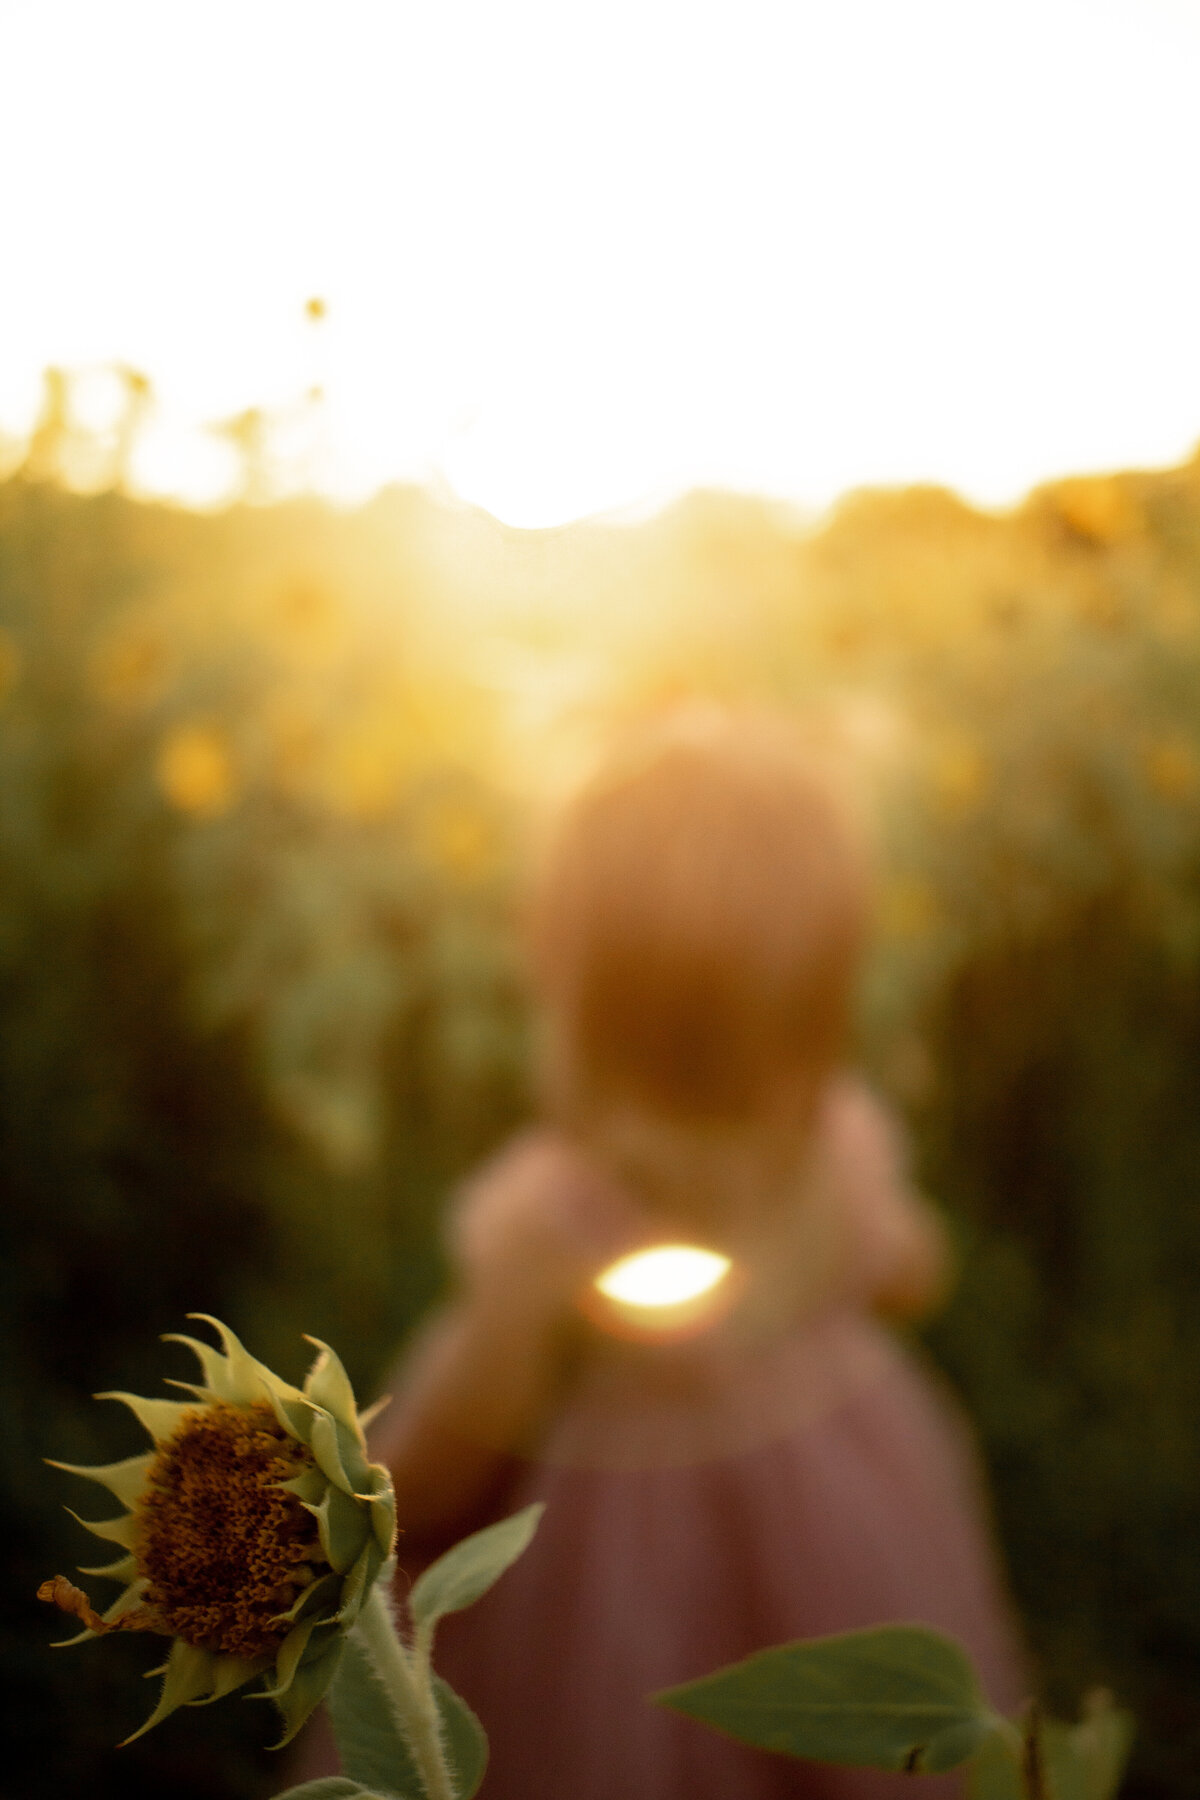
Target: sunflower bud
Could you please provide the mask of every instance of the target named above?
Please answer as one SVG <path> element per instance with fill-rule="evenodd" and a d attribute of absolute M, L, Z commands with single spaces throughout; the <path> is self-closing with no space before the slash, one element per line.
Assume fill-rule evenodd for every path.
<path fill-rule="evenodd" d="M 135 1738 L 180 1706 L 216 1700 L 258 1676 L 283 1714 L 287 1743 L 328 1690 L 350 1630 L 393 1548 L 396 1509 L 387 1469 L 369 1462 L 351 1385 L 336 1354 L 313 1338 L 318 1355 L 301 1389 L 293 1388 L 248 1354 L 235 1335 L 218 1321 L 196 1314 L 217 1328 L 223 1348 L 179 1336 L 199 1357 L 202 1382 L 172 1384 L 193 1396 L 184 1402 L 104 1393 L 127 1404 L 153 1440 L 153 1450 L 114 1464 L 93 1468 L 53 1464 L 105 1486 L 125 1508 L 116 1518 L 80 1524 L 122 1550 L 116 1561 L 80 1572 L 121 1581 L 123 1591 L 103 1615 L 94 1610 L 86 1594 L 60 1575 L 43 1584 L 38 1595 L 81 1619 L 85 1628 L 67 1644 L 117 1630 L 148 1630 L 172 1640 L 159 1702 Z"/>

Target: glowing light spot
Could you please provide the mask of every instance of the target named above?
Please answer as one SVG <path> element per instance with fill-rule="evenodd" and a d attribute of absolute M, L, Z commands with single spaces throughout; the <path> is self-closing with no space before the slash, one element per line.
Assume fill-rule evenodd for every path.
<path fill-rule="evenodd" d="M 716 1252 L 693 1246 L 669 1244 L 633 1253 L 618 1260 L 597 1277 L 594 1286 L 606 1297 L 627 1305 L 643 1307 L 671 1307 L 697 1299 L 715 1289 L 725 1278 L 731 1267 L 730 1259 Z"/>

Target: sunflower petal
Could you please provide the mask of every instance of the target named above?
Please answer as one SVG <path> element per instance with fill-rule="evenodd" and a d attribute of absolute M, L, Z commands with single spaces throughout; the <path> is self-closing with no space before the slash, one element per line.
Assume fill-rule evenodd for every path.
<path fill-rule="evenodd" d="M 363 1505 L 331 1484 L 319 1506 L 309 1504 L 306 1508 L 317 1520 L 320 1545 L 326 1561 L 340 1575 L 345 1575 L 361 1553 L 365 1536 L 371 1529 Z"/>
<path fill-rule="evenodd" d="M 175 1436 L 186 1414 L 196 1411 L 195 1405 L 168 1400 L 147 1398 L 118 1391 L 108 1391 L 95 1395 L 96 1399 L 112 1399 L 120 1401 L 128 1407 L 158 1445 Z"/>
<path fill-rule="evenodd" d="M 162 1341 L 180 1343 L 192 1351 L 200 1363 L 205 1387 L 210 1397 L 236 1404 L 254 1397 L 240 1394 L 227 1356 L 219 1349 L 187 1334 L 164 1334 Z M 173 1383 L 171 1385 L 191 1385 Z"/>
<path fill-rule="evenodd" d="M 372 1464 L 370 1469 L 374 1491 L 370 1494 L 371 1522 L 375 1537 L 385 1557 L 391 1555 L 395 1544 L 397 1526 L 395 1497 L 390 1475 L 383 1466 Z"/>
<path fill-rule="evenodd" d="M 135 1546 L 135 1519 L 133 1514 L 125 1513 L 111 1520 L 99 1521 L 87 1521 L 67 1506 L 66 1511 L 84 1528 L 101 1539 L 117 1544 L 127 1551 L 132 1551 Z"/>
<path fill-rule="evenodd" d="M 308 1504 L 318 1504 L 323 1497 L 328 1487 L 328 1480 L 319 1469 L 311 1468 L 300 1471 L 299 1475 L 280 1481 L 274 1485 Z"/>
<path fill-rule="evenodd" d="M 330 1620 L 336 1616 L 342 1588 L 342 1578 L 335 1574 L 329 1574 L 318 1579 L 302 1590 L 291 1607 L 275 1616 L 275 1622 L 294 1624 L 314 1613 L 323 1620 Z"/>
<path fill-rule="evenodd" d="M 201 1405 L 211 1404 L 216 1397 L 210 1388 L 198 1383 L 192 1383 L 169 1377 L 164 1377 L 164 1384 L 183 1391 L 193 1396 L 194 1400 Z"/>
<path fill-rule="evenodd" d="M 354 1492 L 354 1488 L 344 1466 L 341 1455 L 336 1425 L 330 1414 L 319 1410 L 313 1417 L 309 1446 L 318 1465 L 329 1481 L 348 1496 Z"/>
<path fill-rule="evenodd" d="M 257 1397 L 261 1399 L 264 1394 L 271 1404 L 281 1428 L 306 1447 L 310 1444 L 313 1421 L 317 1415 L 314 1404 L 301 1395 L 297 1398 L 286 1397 L 268 1383 L 264 1382 Z"/>
<path fill-rule="evenodd" d="M 123 1742 L 127 1744 L 136 1740 L 176 1709 L 209 1693 L 214 1683 L 214 1654 L 176 1639 L 166 1665 L 163 1689 L 156 1707 L 142 1726 Z"/>
<path fill-rule="evenodd" d="M 352 1386 L 340 1360 L 331 1348 L 318 1339 L 310 1337 L 306 1340 L 313 1344 L 319 1353 L 305 1381 L 304 1393 L 333 1419 L 339 1460 L 352 1492 L 360 1492 L 366 1483 L 368 1466 L 365 1441 L 360 1430 Z"/>
<path fill-rule="evenodd" d="M 192 1706 L 204 1706 L 223 1698 L 270 1665 L 262 1658 L 248 1659 L 219 1654 L 214 1659 L 212 1691 L 186 1703 Z"/>
<path fill-rule="evenodd" d="M 338 1622 L 347 1630 L 357 1617 L 375 1576 L 382 1564 L 383 1558 L 375 1541 L 372 1537 L 346 1576 L 342 1587 L 341 1602 L 337 1615 Z"/>
<path fill-rule="evenodd" d="M 305 1620 L 298 1624 L 288 1633 L 276 1654 L 275 1665 L 276 1680 L 274 1685 L 264 1688 L 264 1697 L 278 1699 L 291 1684 L 294 1679 L 310 1640 L 319 1623 L 316 1618 Z"/>
<path fill-rule="evenodd" d="M 138 1605 L 147 1585 L 145 1579 L 139 1578 L 130 1583 L 101 1616 L 104 1623 L 111 1624 Z M 66 1640 L 59 1640 L 52 1644 L 52 1648 L 67 1647 L 102 1635 L 89 1627 Z"/>
<path fill-rule="evenodd" d="M 189 1317 L 211 1324 L 221 1338 L 226 1362 L 226 1372 L 223 1378 L 229 1385 L 228 1397 L 233 1404 L 250 1405 L 261 1399 L 264 1382 L 289 1399 L 302 1399 L 301 1392 L 282 1380 L 249 1353 L 233 1331 L 221 1321 L 205 1313 L 191 1313 Z"/>
<path fill-rule="evenodd" d="M 132 1581 L 102 1614 L 105 1623 L 111 1624 L 139 1605 L 149 1583 L 145 1577 L 137 1577 Z"/>
<path fill-rule="evenodd" d="M 135 1580 L 138 1574 L 138 1564 L 136 1556 L 130 1553 L 110 1563 L 91 1566 L 78 1565 L 79 1572 L 85 1575 L 112 1579 L 124 1582 Z"/>
<path fill-rule="evenodd" d="M 140 1496 L 146 1484 L 146 1477 L 154 1458 L 153 1452 L 146 1452 L 109 1465 L 91 1466 L 75 1465 L 47 1458 L 49 1466 L 87 1478 L 105 1487 L 126 1507 L 132 1507 Z"/>
<path fill-rule="evenodd" d="M 382 1396 L 359 1412 L 357 1416 L 357 1421 L 360 1434 L 364 1437 L 370 1426 L 392 1402 L 391 1394 Z"/>
<path fill-rule="evenodd" d="M 355 1431 L 358 1427 L 358 1419 L 353 1389 L 341 1360 L 331 1348 L 321 1340 L 306 1334 L 305 1341 L 317 1348 L 318 1354 L 305 1379 L 303 1391 L 310 1399 L 330 1413 L 342 1424 Z"/>
<path fill-rule="evenodd" d="M 333 1638 L 328 1649 L 311 1661 L 302 1664 L 290 1686 L 274 1699 L 283 1715 L 285 1726 L 284 1735 L 273 1748 L 282 1748 L 293 1738 L 328 1691 L 341 1660 L 345 1639 L 340 1635 Z"/>

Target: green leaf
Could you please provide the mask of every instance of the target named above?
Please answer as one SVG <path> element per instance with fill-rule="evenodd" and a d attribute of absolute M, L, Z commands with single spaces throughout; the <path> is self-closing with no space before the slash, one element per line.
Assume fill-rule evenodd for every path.
<path fill-rule="evenodd" d="M 514 1515 L 463 1539 L 422 1573 L 414 1584 L 408 1599 L 409 1610 L 416 1625 L 428 1633 L 443 1615 L 467 1607 L 483 1595 L 529 1545 L 544 1507 L 536 1502 Z"/>
<path fill-rule="evenodd" d="M 293 1787 L 276 1796 L 274 1800 L 406 1800 L 405 1796 L 398 1795 L 391 1791 L 381 1792 L 365 1788 L 357 1782 L 345 1777 L 325 1777 Z M 411 1800 L 420 1800 L 419 1796 L 414 1794 Z"/>
<path fill-rule="evenodd" d="M 370 1788 L 420 1795 L 421 1783 L 395 1720 L 387 1694 L 361 1641 L 352 1633 L 346 1641 L 341 1663 L 328 1692 L 326 1701 L 342 1763 L 350 1775 Z"/>
<path fill-rule="evenodd" d="M 363 1644 L 353 1633 L 347 1640 L 341 1664 L 326 1698 L 341 1759 L 350 1775 L 369 1789 L 422 1799 L 423 1788 L 396 1720 L 386 1691 Z M 487 1739 L 475 1715 L 444 1681 L 434 1676 L 434 1690 L 442 1720 L 447 1755 L 455 1778 L 458 1800 L 470 1800 L 480 1786 L 487 1758 Z"/>
<path fill-rule="evenodd" d="M 953 1639 L 921 1626 L 887 1626 L 773 1647 L 705 1678 L 659 1693 L 654 1699 L 752 1745 L 800 1758 L 910 1772 L 942 1773 L 973 1756 L 1002 1724 L 984 1699 L 968 1656 Z"/>
<path fill-rule="evenodd" d="M 441 1717 L 447 1755 L 454 1774 L 458 1800 L 471 1800 L 481 1785 L 488 1761 L 488 1741 L 480 1721 L 458 1694 L 440 1677 L 435 1676 L 433 1686 Z"/>

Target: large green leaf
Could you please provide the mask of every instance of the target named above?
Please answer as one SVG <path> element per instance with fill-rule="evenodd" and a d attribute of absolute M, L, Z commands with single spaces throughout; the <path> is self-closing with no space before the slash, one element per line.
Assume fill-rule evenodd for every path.
<path fill-rule="evenodd" d="M 887 1626 L 773 1647 L 705 1678 L 659 1693 L 656 1700 L 754 1746 L 802 1758 L 887 1769 L 938 1773 L 956 1766 L 977 1752 L 1001 1723 L 986 1702 L 967 1654 L 953 1639 L 921 1626 Z"/>
<path fill-rule="evenodd" d="M 412 1587 L 407 1604 L 415 1624 L 428 1632 L 443 1615 L 465 1608 L 482 1596 L 528 1546 L 544 1508 L 542 1503 L 534 1503 L 515 1514 L 462 1540 L 423 1572 Z"/>
<path fill-rule="evenodd" d="M 350 1635 L 327 1700 L 341 1759 L 350 1776 L 371 1790 L 419 1800 L 424 1791 L 385 1689 L 365 1648 L 354 1634 Z M 434 1690 L 440 1713 L 447 1754 L 459 1800 L 471 1800 L 482 1780 L 488 1754 L 486 1737 L 475 1715 L 445 1682 L 434 1676 Z"/>

